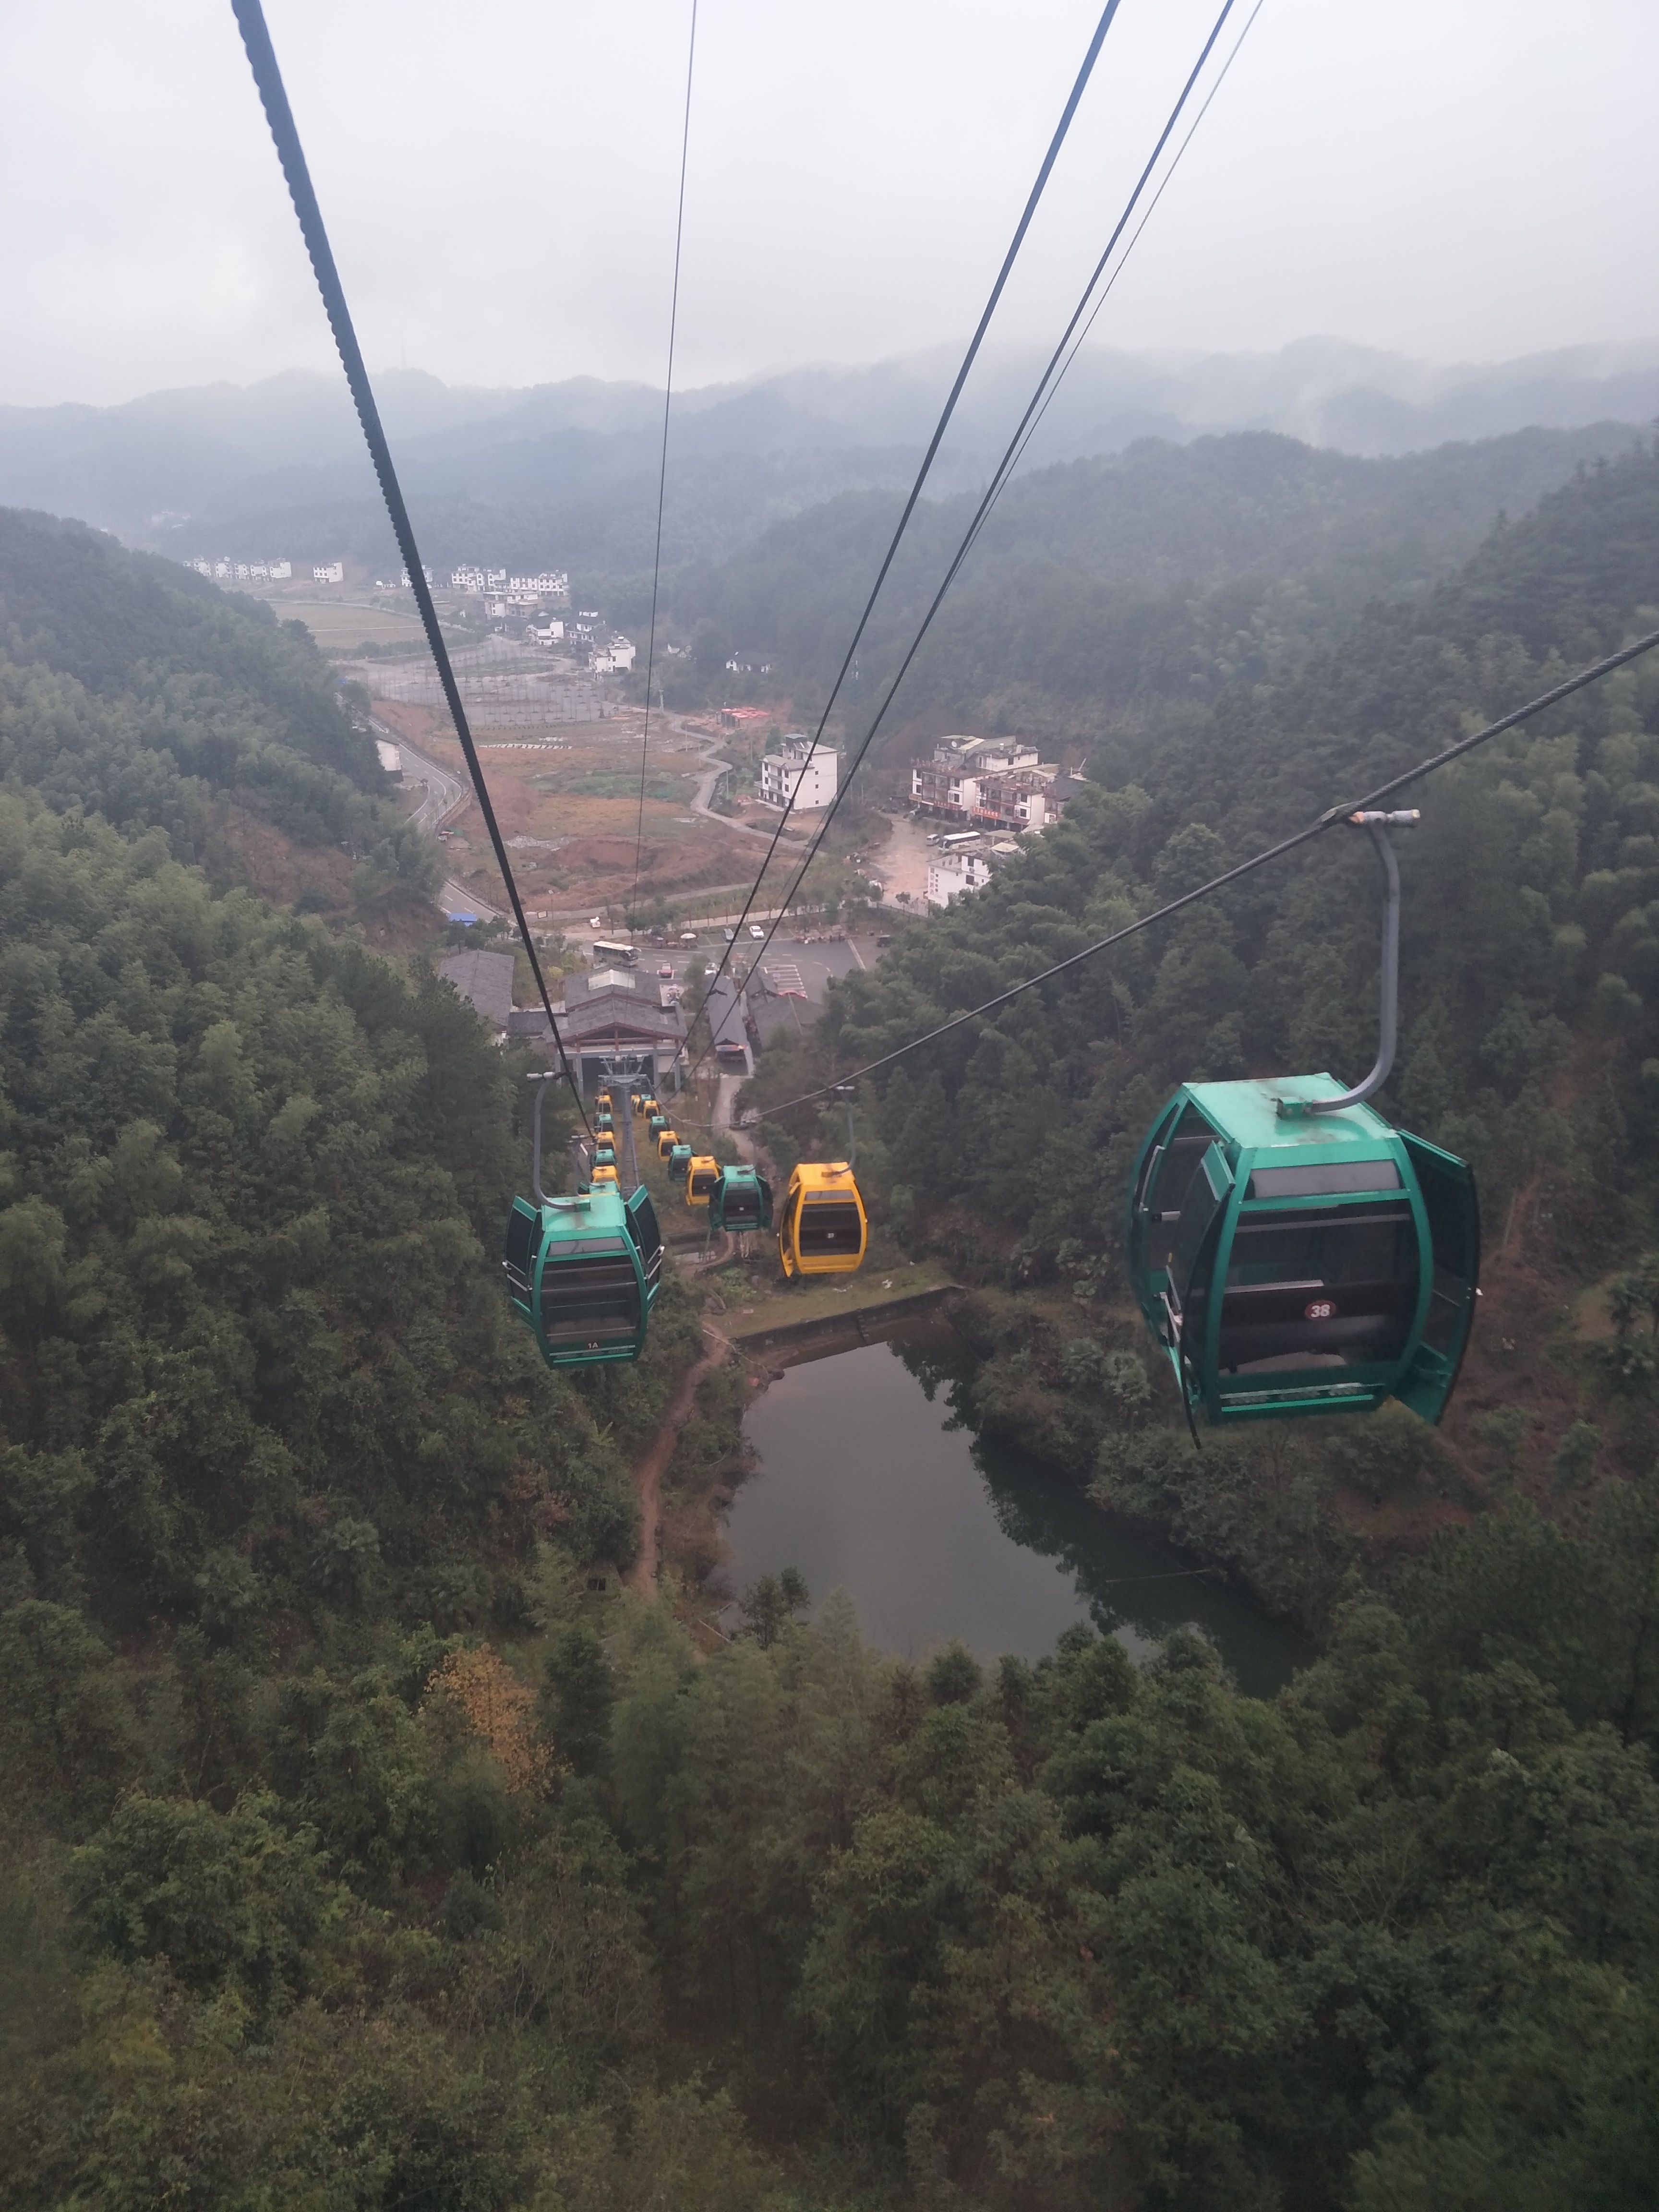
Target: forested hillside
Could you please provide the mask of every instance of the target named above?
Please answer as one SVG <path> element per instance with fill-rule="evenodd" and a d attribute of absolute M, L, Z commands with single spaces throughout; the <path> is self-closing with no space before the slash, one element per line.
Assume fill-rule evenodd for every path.
<path fill-rule="evenodd" d="M 1124 718 L 1141 720 L 1174 704 L 1211 703 L 1231 685 L 1285 675 L 1340 636 L 1372 597 L 1416 600 L 1477 549 L 1501 514 L 1525 510 L 1583 463 L 1627 450 L 1638 434 L 1612 424 L 1574 433 L 1536 430 L 1389 459 L 1364 459 L 1263 433 L 1202 438 L 1186 447 L 1145 440 L 1124 452 L 1040 470 L 1016 479 L 997 506 L 903 686 L 872 766 L 912 728 L 1013 727 L 1053 743 L 1089 746 Z M 781 523 L 721 564 L 687 565 L 665 578 L 662 595 L 674 633 L 690 646 L 690 663 L 665 668 L 671 704 L 678 677 L 682 701 L 793 692 L 800 714 L 827 696 L 899 510 L 895 495 L 852 494 Z M 858 678 L 842 700 L 836 726 L 860 739 L 978 504 L 977 491 L 921 505 L 860 651 Z M 644 621 L 651 601 L 648 580 L 584 583 L 626 621 Z M 726 664 L 734 657 L 771 674 L 734 683 Z"/>
<path fill-rule="evenodd" d="M 175 860 L 203 863 L 218 882 L 253 880 L 262 831 L 313 856 L 349 853 L 352 890 L 360 909 L 369 913 L 436 889 L 433 854 L 380 796 L 386 787 L 367 729 L 301 623 L 282 626 L 262 602 L 228 595 L 175 563 L 125 550 L 100 533 L 45 515 L 0 509 L 0 771 L 13 790 L 36 793 L 58 812 L 94 815 L 127 835 L 155 830 Z"/>
<path fill-rule="evenodd" d="M 959 1401 L 1315 1620 L 1324 1656 L 1272 1705 L 1237 1695 L 1200 1639 L 1179 1634 L 1145 1668 L 1085 1628 L 1038 1665 L 880 1657 L 834 1601 L 807 1627 L 758 1602 L 733 1643 L 697 1652 L 665 1606 L 617 1589 L 637 1537 L 629 1465 L 701 1340 L 692 1291 L 671 1279 L 639 1369 L 554 1378 L 504 1311 L 495 1261 L 524 1071 L 431 975 L 192 866 L 197 825 L 235 788 L 278 805 L 246 766 L 267 744 L 373 807 L 349 751 L 307 753 L 279 689 L 312 665 L 272 629 L 273 690 L 226 666 L 253 618 L 215 602 L 198 649 L 168 597 L 98 682 L 40 659 L 17 669 L 0 837 L 0 2205 L 27 2207 L 737 2212 L 1485 2212 L 1645 2205 L 1659 2192 L 1659 1507 L 1650 1241 L 1659 678 L 1635 672 L 1436 782 L 1407 854 L 1407 1037 L 1395 1103 L 1477 1159 L 1512 1273 L 1480 1388 L 1493 1424 L 1440 1444 L 1407 1419 L 1194 1456 L 1166 1422 L 1113 1274 L 1121 1172 L 1137 1127 L 1179 1076 L 1363 1059 L 1373 996 L 1376 892 L 1368 854 L 1336 840 L 887 1081 L 864 1103 L 860 1164 L 884 1228 L 944 1249 L 974 1282 L 985 1357 Z M 841 988 L 807 1048 L 763 1061 L 763 1097 L 902 1039 L 1530 690 L 1555 663 L 1613 641 L 1658 591 L 1659 461 L 1647 452 L 1566 488 L 1416 605 L 1381 609 L 1296 674 L 1118 734 L 1069 819 L 967 905 L 902 934 L 881 969 Z M 1440 1524 L 1405 1560 L 1358 1540 L 1337 1478 Z M 732 1375 L 708 1381 L 679 1448 L 704 1464 L 731 1446 Z M 1607 1328 L 1582 1340 L 1561 1308 L 1600 1274 Z M 806 1118 L 776 1128 L 779 1148 L 832 1136 Z"/>

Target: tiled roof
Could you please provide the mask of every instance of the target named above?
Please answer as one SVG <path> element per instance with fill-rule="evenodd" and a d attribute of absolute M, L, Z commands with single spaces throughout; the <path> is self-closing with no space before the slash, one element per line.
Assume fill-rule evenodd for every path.
<path fill-rule="evenodd" d="M 514 963 L 514 954 L 478 950 L 458 952 L 437 963 L 437 972 L 498 1028 L 506 1029 L 511 1013 Z"/>

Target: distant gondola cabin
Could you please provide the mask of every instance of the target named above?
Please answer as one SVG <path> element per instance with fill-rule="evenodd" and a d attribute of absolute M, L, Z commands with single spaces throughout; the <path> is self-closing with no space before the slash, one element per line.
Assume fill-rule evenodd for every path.
<path fill-rule="evenodd" d="M 725 1166 L 720 1172 L 710 1200 L 711 1219 L 715 1228 L 739 1233 L 770 1228 L 773 1219 L 771 1184 L 750 1164 L 739 1164 Z"/>

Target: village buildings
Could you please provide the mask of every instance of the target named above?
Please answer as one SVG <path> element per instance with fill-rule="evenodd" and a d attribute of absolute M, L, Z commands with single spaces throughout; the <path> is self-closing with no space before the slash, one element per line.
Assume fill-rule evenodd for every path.
<path fill-rule="evenodd" d="M 957 735 L 939 739 L 930 759 L 912 765 L 910 798 L 921 811 L 936 817 L 988 830 L 1040 831 L 1061 814 L 1078 786 L 1076 779 L 1061 775 L 1057 764 L 1041 763 L 1036 747 L 1018 738 L 984 738 Z"/>

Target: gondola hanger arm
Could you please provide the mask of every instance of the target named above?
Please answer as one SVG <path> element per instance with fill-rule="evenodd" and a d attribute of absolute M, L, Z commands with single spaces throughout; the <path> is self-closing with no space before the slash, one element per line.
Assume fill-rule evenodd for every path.
<path fill-rule="evenodd" d="M 1383 871 L 1386 888 L 1382 942 L 1378 1052 L 1372 1069 L 1359 1084 L 1334 1097 L 1313 1099 L 1287 1097 L 1277 1101 L 1278 1117 L 1291 1120 L 1330 1115 L 1364 1103 L 1382 1088 L 1392 1069 L 1397 1045 L 1399 933 L 1401 889 L 1397 862 L 1389 835 L 1390 828 L 1413 826 L 1421 820 L 1419 809 L 1389 811 L 1360 809 L 1348 813 L 1346 821 L 1368 831 Z"/>

